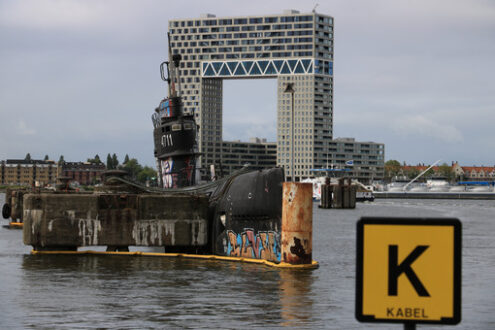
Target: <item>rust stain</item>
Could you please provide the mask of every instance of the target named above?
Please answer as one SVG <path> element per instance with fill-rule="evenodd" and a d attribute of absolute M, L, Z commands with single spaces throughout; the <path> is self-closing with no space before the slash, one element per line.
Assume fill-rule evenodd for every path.
<path fill-rule="evenodd" d="M 300 239 L 296 237 L 294 237 L 294 246 L 293 244 L 290 248 L 291 255 L 292 254 L 298 257 L 296 258 L 289 258 L 292 259 L 290 263 L 297 263 L 304 264 L 311 263 L 312 259 L 312 255 L 311 252 L 307 254 L 301 243 Z"/>

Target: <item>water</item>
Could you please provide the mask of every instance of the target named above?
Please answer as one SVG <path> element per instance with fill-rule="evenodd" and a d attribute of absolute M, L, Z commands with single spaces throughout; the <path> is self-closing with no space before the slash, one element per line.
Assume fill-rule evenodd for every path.
<path fill-rule="evenodd" d="M 354 317 L 355 277 L 355 235 L 356 221 L 362 216 L 403 216 L 458 217 L 463 223 L 462 321 L 457 329 L 495 329 L 495 243 L 491 236 L 495 233 L 495 201 L 378 200 L 368 204 L 358 204 L 356 210 L 326 210 L 314 209 L 314 259 L 320 261 L 320 268 L 312 271 L 279 270 L 264 266 L 223 262 L 144 257 L 97 256 L 32 256 L 22 242 L 22 231 L 0 228 L 0 328 L 216 328 L 275 327 L 344 329 L 375 328 L 401 329 L 401 324 L 374 324 L 357 322 Z M 3 206 L 4 195 L 0 193 L 0 202 Z M 429 325 L 417 328 L 436 328 Z"/>

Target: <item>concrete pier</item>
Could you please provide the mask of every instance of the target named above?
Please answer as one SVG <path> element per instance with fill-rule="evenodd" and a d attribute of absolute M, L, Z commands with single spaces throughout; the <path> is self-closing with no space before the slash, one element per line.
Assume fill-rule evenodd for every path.
<path fill-rule="evenodd" d="M 21 223 L 23 220 L 23 196 L 29 191 L 26 189 L 11 189 L 7 188 L 5 194 L 5 202 L 8 208 L 9 212 L 8 216 L 5 218 L 11 218 L 12 221 Z M 4 218 L 7 214 L 3 214 Z"/>
<path fill-rule="evenodd" d="M 31 245 L 35 254 L 63 254 L 100 253 L 126 255 L 136 255 L 128 250 L 130 246 L 145 246 L 164 247 L 163 252 L 155 252 L 148 255 L 200 258 L 261 263 L 275 267 L 312 269 L 318 267 L 318 263 L 312 260 L 312 185 L 300 183 L 283 183 L 283 169 L 276 168 L 268 170 L 239 173 L 212 187 L 183 191 L 175 190 L 167 191 L 147 189 L 117 176 L 114 170 L 104 184 L 92 193 L 83 193 L 68 189 L 60 189 L 50 192 L 28 192 L 24 194 L 22 215 L 24 219 L 23 234 L 24 244 Z M 78 247 L 106 246 L 107 252 L 81 251 Z"/>
<path fill-rule="evenodd" d="M 353 209 L 356 205 L 356 196 L 357 188 L 354 184 L 353 186 L 350 177 L 349 179 L 341 178 L 339 180 L 338 185 L 332 185 L 328 183 L 321 185 L 321 198 L 319 207 L 327 209 L 330 208 L 348 208 Z"/>
<path fill-rule="evenodd" d="M 141 194 L 25 194 L 24 199 L 24 244 L 33 246 L 35 250 L 49 249 L 54 250 L 73 250 L 83 246 L 107 246 L 112 250 L 125 251 L 128 246 L 146 246 L 181 247 L 190 249 L 200 249 L 206 246 L 208 241 L 207 233 L 208 197 L 203 195 L 191 195 L 179 194 L 163 195 Z"/>

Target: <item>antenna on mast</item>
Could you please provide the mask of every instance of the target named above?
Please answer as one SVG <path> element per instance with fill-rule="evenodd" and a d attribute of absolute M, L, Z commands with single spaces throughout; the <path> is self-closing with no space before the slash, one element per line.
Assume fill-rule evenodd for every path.
<path fill-rule="evenodd" d="M 170 33 L 167 33 L 168 39 L 168 49 L 169 61 L 165 61 L 160 64 L 161 79 L 166 82 L 167 82 L 168 86 L 168 96 L 173 97 L 180 96 L 180 68 L 181 54 L 173 54 L 170 42 Z M 175 82 L 178 86 L 178 94 L 175 88 Z M 166 68 L 166 76 L 165 73 L 165 66 Z M 169 69 L 172 64 L 171 70 Z"/>

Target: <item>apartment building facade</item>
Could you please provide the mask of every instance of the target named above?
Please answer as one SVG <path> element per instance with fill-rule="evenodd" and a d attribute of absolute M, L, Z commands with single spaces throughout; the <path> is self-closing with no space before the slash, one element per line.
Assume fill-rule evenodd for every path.
<path fill-rule="evenodd" d="M 56 182 L 57 174 L 57 164 L 53 161 L 36 160 L 16 159 L 8 159 L 0 162 L 0 183 L 3 185 L 14 185 L 33 186 L 37 185 L 42 186 Z"/>
<path fill-rule="evenodd" d="M 225 149 L 233 150 L 225 147 L 222 135 L 223 125 L 223 79 L 277 79 L 277 109 L 273 109 L 277 114 L 276 165 L 283 167 L 288 178 L 298 180 L 313 176 L 311 169 L 324 167 L 333 154 L 329 151 L 332 147 L 333 129 L 333 87 L 334 21 L 333 17 L 314 12 L 304 14 L 294 10 L 288 10 L 281 14 L 260 16 L 226 17 L 217 18 L 210 13 L 196 19 L 174 19 L 169 22 L 170 43 L 173 54 L 181 54 L 182 60 L 180 67 L 181 81 L 175 81 L 175 87 L 181 91 L 185 112 L 194 114 L 196 122 L 200 126 L 199 135 L 200 162 L 203 173 L 211 165 L 235 159 L 224 154 Z M 294 178 L 290 178 L 292 165 L 294 169 Z M 383 157 L 380 165 L 383 173 Z M 224 109 L 232 112 L 236 109 Z"/>

